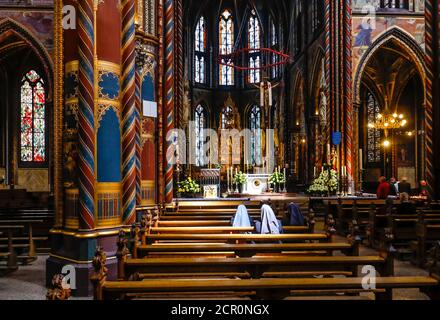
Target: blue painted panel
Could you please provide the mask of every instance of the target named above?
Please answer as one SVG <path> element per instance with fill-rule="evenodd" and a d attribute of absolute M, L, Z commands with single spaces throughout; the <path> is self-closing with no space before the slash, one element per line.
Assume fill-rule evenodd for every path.
<path fill-rule="evenodd" d="M 102 74 L 99 82 L 99 86 L 101 91 L 102 98 L 103 97 L 113 100 L 117 99 L 119 95 L 119 80 L 118 76 L 114 74 L 109 72 L 109 73 Z"/>
<path fill-rule="evenodd" d="M 155 101 L 155 89 L 153 79 L 150 75 L 145 75 L 142 81 L 141 93 L 142 99 L 143 100 L 151 101 Z"/>
<path fill-rule="evenodd" d="M 118 118 L 114 110 L 111 107 L 105 114 L 102 119 L 100 125 L 97 136 L 98 179 L 98 182 L 121 182 L 121 136 L 119 122 Z"/>

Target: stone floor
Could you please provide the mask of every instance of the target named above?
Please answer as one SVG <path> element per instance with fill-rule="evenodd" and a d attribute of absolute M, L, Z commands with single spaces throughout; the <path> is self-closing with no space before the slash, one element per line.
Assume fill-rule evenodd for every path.
<path fill-rule="evenodd" d="M 0 300 L 40 300 L 45 299 L 46 292 L 45 283 L 45 262 L 48 256 L 39 256 L 37 260 L 30 265 L 26 266 L 22 266 L 15 272 L 4 277 L 0 277 Z M 395 266 L 395 274 L 399 276 L 406 276 L 427 275 L 427 272 L 413 266 L 408 262 L 396 261 Z M 397 289 L 393 291 L 395 300 L 426 300 L 428 297 L 416 289 Z M 375 254 L 374 250 L 362 247 L 361 250 L 361 255 Z M 367 293 L 355 298 L 369 299 L 373 296 Z M 305 299 L 320 299 L 321 297 L 311 297 Z M 70 298 L 73 299 L 91 299 L 89 298 Z M 344 297 L 336 297 L 331 299 L 338 299 Z M 322 297 L 324 299 L 329 299 L 329 297 Z M 289 298 L 293 300 L 298 298 Z"/>

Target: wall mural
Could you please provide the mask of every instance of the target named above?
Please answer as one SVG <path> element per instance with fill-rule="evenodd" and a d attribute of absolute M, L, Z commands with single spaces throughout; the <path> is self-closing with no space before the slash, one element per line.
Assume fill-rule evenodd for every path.
<path fill-rule="evenodd" d="M 32 12 L 26 11 L 22 12 L 12 11 L 0 11 L 0 21 L 4 18 L 8 18 L 17 22 L 22 25 L 30 31 L 42 44 L 48 51 L 52 57 L 53 51 L 53 12 Z"/>
<path fill-rule="evenodd" d="M 393 27 L 398 27 L 404 30 L 413 37 L 424 51 L 425 40 L 424 35 L 425 31 L 424 22 L 424 18 L 412 17 L 407 18 L 403 17 L 377 17 L 374 20 L 359 16 L 360 17 L 353 17 L 352 27 L 353 33 L 353 77 L 357 71 L 358 65 L 364 54 L 379 36 L 386 32 Z"/>

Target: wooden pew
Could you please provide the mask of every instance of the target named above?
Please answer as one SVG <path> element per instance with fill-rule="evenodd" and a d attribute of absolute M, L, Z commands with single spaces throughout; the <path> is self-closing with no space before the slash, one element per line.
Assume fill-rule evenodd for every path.
<path fill-rule="evenodd" d="M 255 227 L 242 227 L 220 226 L 212 226 L 208 227 L 153 227 L 149 229 L 149 234 L 175 234 L 173 233 L 182 234 L 224 234 L 247 233 L 251 233 L 255 231 Z"/>
<path fill-rule="evenodd" d="M 352 256 L 358 255 L 359 251 L 358 243 L 304 243 L 282 244 L 266 244 L 262 243 L 258 244 L 190 244 L 186 243 L 170 244 L 140 245 L 137 249 L 138 258 L 143 258 L 156 253 L 172 253 L 179 254 L 177 253 L 217 252 L 231 252 L 238 257 L 252 257 L 258 254 L 263 253 L 277 254 L 297 252 L 316 251 L 323 251 L 330 254 L 334 251 L 340 251 L 347 255 Z"/>
<path fill-rule="evenodd" d="M 208 242 L 206 241 L 227 242 L 239 242 L 244 243 L 253 241 L 258 242 L 299 242 L 309 241 L 330 242 L 330 237 L 325 234 L 281 234 L 277 235 L 269 234 L 265 235 L 261 234 L 152 234 L 147 237 L 147 242 L 152 243 L 160 241 L 201 241 Z"/>
<path fill-rule="evenodd" d="M 291 295 L 292 291 L 340 290 L 341 292 L 354 289 L 363 292 L 368 292 L 373 290 L 363 290 L 362 284 L 364 278 L 330 278 L 316 279 L 312 278 L 282 279 L 219 280 L 186 280 L 175 279 L 140 281 L 106 281 L 105 276 L 98 280 L 92 281 L 94 285 L 94 300 L 124 299 L 140 297 L 144 294 L 153 293 L 176 293 L 183 297 L 185 293 L 194 293 L 198 292 L 207 293 L 214 293 L 231 291 L 236 292 L 252 292 L 248 295 L 254 299 L 283 299 Z M 374 292 L 376 300 L 392 300 L 392 289 L 399 288 L 417 288 L 426 293 L 433 300 L 439 299 L 439 279 L 432 277 L 422 277 L 380 277 L 376 279 L 376 289 Z"/>
<path fill-rule="evenodd" d="M 23 254 L 17 257 L 21 260 L 26 264 L 33 261 L 37 258 L 36 250 L 35 241 L 44 241 L 48 240 L 48 237 L 33 237 L 33 225 L 43 223 L 43 220 L 29 220 L 17 219 L 15 220 L 0 220 L 0 225 L 6 224 L 9 225 L 19 225 L 24 224 L 27 228 L 27 234 L 24 236 L 13 237 L 12 239 L 14 247 L 18 248 L 19 246 L 27 250 L 26 254 Z M 6 238 L 0 238 L 0 242 L 4 242 L 9 240 Z M 0 244 L 0 248 L 3 248 L 5 245 Z"/>
<path fill-rule="evenodd" d="M 369 245 L 374 248 L 379 244 L 386 228 L 391 229 L 394 239 L 393 244 L 398 250 L 398 251 L 403 253 L 407 252 L 411 242 L 417 240 L 416 231 L 416 225 L 420 218 L 425 221 L 434 223 L 440 220 L 440 212 L 433 213 L 433 211 L 420 210 L 417 214 L 402 215 L 396 214 L 393 211 L 388 214 L 378 214 L 374 211 L 370 211 L 370 219 L 368 231 Z"/>
<path fill-rule="evenodd" d="M 0 225 L 0 231 L 1 231 L 7 234 L 8 241 L 7 248 L 7 253 L 3 256 L 7 258 L 7 263 L 5 267 L 0 268 L 0 270 L 4 269 L 6 273 L 7 272 L 14 271 L 18 269 L 17 259 L 17 255 L 12 240 L 14 232 L 18 232 L 24 229 L 24 226 L 18 225 Z"/>
<path fill-rule="evenodd" d="M 235 233 L 251 233 L 256 231 L 254 227 L 242 227 L 220 226 L 211 226 L 209 227 L 154 227 L 150 228 L 150 233 L 155 234 L 167 234 L 171 233 L 190 234 L 212 234 Z M 285 233 L 306 233 L 310 231 L 309 227 L 293 226 L 287 226 L 282 228 Z"/>
<path fill-rule="evenodd" d="M 282 273 L 292 276 L 304 276 L 304 271 L 309 275 L 314 274 L 318 275 L 322 272 L 327 272 L 331 271 L 336 274 L 350 272 L 354 275 L 357 275 L 357 266 L 371 265 L 374 266 L 381 276 L 388 276 L 393 275 L 393 258 L 389 256 L 384 258 L 380 256 L 301 256 L 295 257 L 283 256 L 281 257 L 226 258 L 161 258 L 127 259 L 120 261 L 122 265 L 117 269 L 124 272 L 118 274 L 118 279 L 133 280 L 138 280 L 143 278 L 143 274 L 153 274 L 158 277 L 163 274 L 176 276 L 195 275 L 202 277 L 206 274 L 223 274 L 221 273 L 234 274 L 245 273 L 254 279 L 263 277 L 268 273 Z"/>
<path fill-rule="evenodd" d="M 413 257 L 412 262 L 420 267 L 424 267 L 427 259 L 427 252 L 432 245 L 437 244 L 440 240 L 440 220 L 435 221 L 429 220 L 431 221 L 424 220 L 422 216 L 417 223 L 416 228 L 416 232 L 417 240 L 412 243 Z"/>
<path fill-rule="evenodd" d="M 222 226 L 230 226 L 232 221 L 228 220 L 169 220 L 171 221 L 164 220 L 160 220 L 156 222 L 155 226 L 158 227 L 201 227 Z"/>

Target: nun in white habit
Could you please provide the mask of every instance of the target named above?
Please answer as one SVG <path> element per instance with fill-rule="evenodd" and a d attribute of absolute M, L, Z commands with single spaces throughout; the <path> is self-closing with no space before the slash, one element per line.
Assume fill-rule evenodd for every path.
<path fill-rule="evenodd" d="M 254 225 L 254 224 L 248 213 L 246 206 L 242 205 L 239 205 L 235 214 L 232 219 L 232 226 L 235 227 L 250 227 Z"/>
<path fill-rule="evenodd" d="M 282 233 L 282 227 L 280 222 L 276 217 L 275 213 L 274 212 L 270 206 L 266 204 L 264 204 L 261 209 L 261 223 L 259 227 L 257 224 L 257 232 L 263 234 L 278 234 Z"/>

